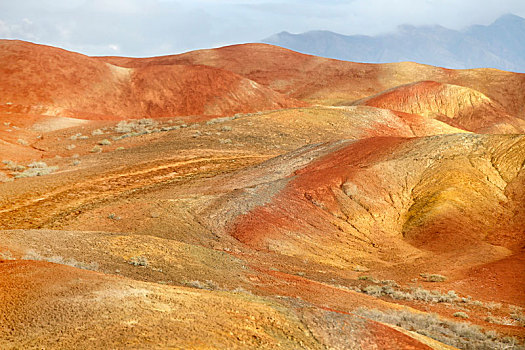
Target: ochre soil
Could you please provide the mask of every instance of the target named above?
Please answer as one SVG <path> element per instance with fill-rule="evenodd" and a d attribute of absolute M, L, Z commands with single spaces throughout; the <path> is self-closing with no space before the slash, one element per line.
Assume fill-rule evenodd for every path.
<path fill-rule="evenodd" d="M 409 63 L 375 65 L 336 61 L 301 54 L 263 44 L 250 44 L 147 59 L 92 57 L 23 42 L 2 40 L 0 44 L 0 129 L 0 159 L 0 188 L 0 348 L 282 348 L 447 349 L 453 348 L 419 334 L 358 316 L 358 308 L 392 311 L 408 310 L 416 314 L 437 313 L 441 318 L 458 321 L 452 314 L 461 311 L 469 314 L 468 322 L 524 341 L 524 326 L 510 316 L 525 305 L 525 196 L 524 75 L 492 70 L 455 71 Z M 393 279 L 404 292 L 416 287 L 446 293 L 453 289 L 464 301 L 436 303 L 369 296 L 360 289 Z M 55 170 L 43 176 L 22 177 L 12 164 L 26 166 L 33 161 L 43 161 Z M 430 282 L 420 274 L 440 274 L 446 281 Z M 124 119 L 140 129 L 122 131 Z"/>

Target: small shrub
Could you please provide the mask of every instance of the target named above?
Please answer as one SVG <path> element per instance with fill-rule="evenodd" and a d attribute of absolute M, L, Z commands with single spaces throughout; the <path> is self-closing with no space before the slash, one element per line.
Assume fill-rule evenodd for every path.
<path fill-rule="evenodd" d="M 361 280 L 373 280 L 373 278 L 369 276 L 359 276 L 358 279 Z"/>
<path fill-rule="evenodd" d="M 185 284 L 190 287 L 201 289 L 210 290 L 219 290 L 220 288 L 215 282 L 210 280 L 206 280 L 205 282 L 197 281 L 199 280 L 193 280 L 195 281 L 186 282 Z"/>
<path fill-rule="evenodd" d="M 507 318 L 499 317 L 495 317 L 491 315 L 490 315 L 485 318 L 485 320 L 486 322 L 494 324 L 503 325 L 514 325 L 514 324 L 513 320 Z"/>
<path fill-rule="evenodd" d="M 136 257 L 132 257 L 128 262 L 128 264 L 135 266 L 147 267 L 148 265 L 148 261 L 146 257 L 142 256 L 134 256 Z"/>
<path fill-rule="evenodd" d="M 95 136 L 99 135 L 103 135 L 105 133 L 100 129 L 96 129 L 92 131 L 92 135 Z"/>
<path fill-rule="evenodd" d="M 399 284 L 393 280 L 381 280 L 380 282 L 381 284 L 390 286 L 395 287 L 399 287 Z"/>
<path fill-rule="evenodd" d="M 116 125 L 115 130 L 117 133 L 126 134 L 131 134 L 135 136 L 153 132 L 153 131 L 158 123 L 151 119 L 141 119 L 139 120 L 127 121 L 123 120 Z"/>
<path fill-rule="evenodd" d="M 45 168 L 49 166 L 44 162 L 42 161 L 35 161 L 29 164 L 28 165 L 29 168 Z"/>
<path fill-rule="evenodd" d="M 108 218 L 112 220 L 121 220 L 121 218 L 115 214 L 113 213 L 112 213 L 108 215 Z"/>
<path fill-rule="evenodd" d="M 71 144 L 69 145 L 67 145 L 66 148 L 67 150 L 71 150 L 77 147 L 75 146 L 77 145 Z"/>
<path fill-rule="evenodd" d="M 253 295 L 253 293 L 251 291 L 247 290 L 244 288 L 239 286 L 239 287 L 236 288 L 231 291 L 234 293 L 239 293 Z"/>
<path fill-rule="evenodd" d="M 111 145 L 111 141 L 108 140 L 108 139 L 104 139 L 100 141 L 97 143 L 100 145 Z"/>
<path fill-rule="evenodd" d="M 72 161 L 71 164 L 71 165 L 76 166 L 80 164 L 81 162 L 80 160 L 76 159 Z"/>
<path fill-rule="evenodd" d="M 502 306 L 502 304 L 497 302 L 487 302 L 489 303 L 485 303 L 485 308 L 486 306 L 489 310 L 500 309 Z"/>
<path fill-rule="evenodd" d="M 22 171 L 26 169 L 26 167 L 22 165 L 18 165 L 17 163 L 10 160 L 4 160 L 3 163 L 4 163 L 6 168 L 13 171 Z"/>
<path fill-rule="evenodd" d="M 383 296 L 383 290 L 382 286 L 376 285 L 370 285 L 365 287 L 361 290 L 365 293 L 372 296 L 379 297 Z"/>
<path fill-rule="evenodd" d="M 369 270 L 369 269 L 363 266 L 359 265 L 355 265 L 352 269 L 353 271 L 358 272 L 368 272 Z"/>
<path fill-rule="evenodd" d="M 426 281 L 431 282 L 442 282 L 446 281 L 447 278 L 444 276 L 437 274 L 420 274 L 420 276 L 424 278 Z"/>
<path fill-rule="evenodd" d="M 15 178 L 22 178 L 40 176 L 47 175 L 57 170 L 59 166 L 49 166 L 44 162 L 40 161 L 36 161 L 29 164 L 27 169 L 22 172 L 15 174 Z"/>
<path fill-rule="evenodd" d="M 102 148 L 98 145 L 96 145 L 89 151 L 92 153 L 98 153 L 102 152 Z"/>
<path fill-rule="evenodd" d="M 117 133 L 121 133 L 123 134 L 131 132 L 136 125 L 137 124 L 135 124 L 131 122 L 128 123 L 127 121 L 123 120 L 116 125 L 115 130 Z"/>
<path fill-rule="evenodd" d="M 464 312 L 458 311 L 460 312 L 456 312 L 452 315 L 455 317 L 466 319 L 470 318 L 469 317 L 468 314 L 467 314 Z"/>
<path fill-rule="evenodd" d="M 17 142 L 18 143 L 21 145 L 26 146 L 30 145 L 29 144 L 26 140 L 22 139 L 18 139 Z"/>
<path fill-rule="evenodd" d="M 525 326 L 525 315 L 523 312 L 519 311 L 514 311 L 510 313 L 510 317 L 514 320 L 518 322 L 520 325 Z"/>
<path fill-rule="evenodd" d="M 11 255 L 13 254 L 9 251 L 4 251 L 6 252 L 0 252 L 0 260 L 17 260 Z"/>
<path fill-rule="evenodd" d="M 25 169 L 26 171 L 26 167 L 22 165 L 16 165 L 12 167 L 12 170 L 16 172 L 23 172 Z"/>

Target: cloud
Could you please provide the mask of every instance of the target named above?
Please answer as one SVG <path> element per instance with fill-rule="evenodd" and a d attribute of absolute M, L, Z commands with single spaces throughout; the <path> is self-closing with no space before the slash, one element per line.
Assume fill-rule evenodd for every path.
<path fill-rule="evenodd" d="M 454 29 L 459 29 L 475 23 L 488 24 L 504 13 L 514 13 L 525 17 L 525 2 L 521 0 L 485 0 L 482 7 L 477 0 L 292 0 L 91 0 L 26 0 L 0 2 L 0 37 L 27 40 L 61 47 L 93 55 L 119 54 L 133 56 L 148 56 L 181 52 L 193 49 L 213 47 L 226 44 L 258 41 L 273 34 L 284 30 L 297 33 L 312 30 L 324 29 L 346 34 L 376 34 L 393 30 L 401 24 L 424 25 L 438 24 Z"/>

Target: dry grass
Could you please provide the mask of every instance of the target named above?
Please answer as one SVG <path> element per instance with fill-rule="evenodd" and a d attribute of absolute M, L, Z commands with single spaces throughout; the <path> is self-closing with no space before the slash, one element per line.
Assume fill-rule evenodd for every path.
<path fill-rule="evenodd" d="M 420 287 L 413 288 L 406 290 L 399 289 L 396 282 L 387 280 L 383 281 L 379 281 L 369 278 L 367 280 L 377 283 L 381 283 L 381 285 L 369 285 L 361 288 L 361 292 L 372 296 L 379 297 L 386 296 L 396 300 L 420 301 L 438 303 L 454 303 L 462 300 L 456 293 L 455 291 L 451 290 L 446 293 L 442 293 L 436 290 L 429 291 Z"/>
<path fill-rule="evenodd" d="M 41 255 L 33 250 L 29 250 L 22 258 L 22 260 L 28 260 L 45 261 L 53 263 L 71 266 L 77 268 L 88 270 L 97 271 L 99 267 L 98 263 L 94 262 L 86 263 L 78 261 L 74 259 L 65 259 L 60 256 L 56 256 L 46 257 Z"/>
<path fill-rule="evenodd" d="M 29 164 L 28 164 L 27 168 L 22 166 L 18 166 L 14 167 L 15 173 L 12 174 L 15 179 L 30 177 L 40 176 L 47 175 L 57 170 L 59 166 L 48 166 L 45 162 L 41 161 L 35 161 Z"/>

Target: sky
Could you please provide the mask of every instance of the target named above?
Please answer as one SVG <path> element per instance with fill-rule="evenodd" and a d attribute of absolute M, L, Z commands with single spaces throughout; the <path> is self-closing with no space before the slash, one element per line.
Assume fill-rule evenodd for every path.
<path fill-rule="evenodd" d="M 196 49 L 217 47 L 232 44 L 259 41 L 276 33 L 284 31 L 299 33 L 314 30 L 328 30 L 347 35 L 357 34 L 374 35 L 389 32 L 404 24 L 419 25 L 440 25 L 452 29 L 462 29 L 474 24 L 489 24 L 503 14 L 512 13 L 525 18 L 525 0 L 312 0 L 56 0 L 0 0 L 0 39 L 17 39 L 55 46 L 90 55 L 114 55 L 140 57 L 179 53 Z"/>

